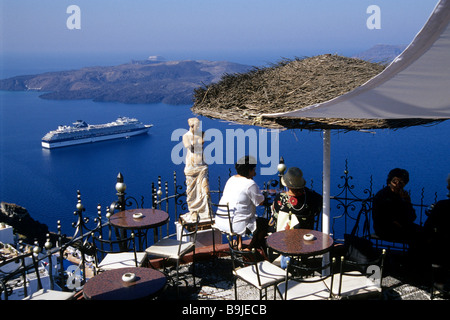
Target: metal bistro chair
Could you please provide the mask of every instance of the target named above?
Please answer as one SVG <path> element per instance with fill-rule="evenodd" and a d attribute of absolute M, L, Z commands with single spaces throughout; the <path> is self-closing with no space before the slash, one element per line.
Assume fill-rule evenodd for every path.
<path fill-rule="evenodd" d="M 27 274 L 32 267 L 32 263 L 31 256 L 33 255 L 32 251 L 27 253 L 21 253 L 14 257 L 1 262 L 0 265 L 0 300 L 9 300 L 14 293 L 15 288 L 20 289 L 23 285 L 23 297 L 28 296 L 28 292 L 34 289 L 29 287 L 29 281 L 27 278 Z"/>
<path fill-rule="evenodd" d="M 285 272 L 285 281 L 281 282 L 277 287 L 280 294 L 284 300 L 325 300 L 333 298 L 333 284 L 336 261 L 336 259 L 332 257 L 331 261 L 324 264 L 320 263 L 318 264 L 316 259 L 295 259 L 291 258 Z"/>
<path fill-rule="evenodd" d="M 136 243 L 134 233 L 131 233 L 130 237 L 114 239 L 110 233 L 105 240 L 101 233 L 95 231 L 91 233 L 94 251 L 95 273 L 115 269 L 127 267 L 140 267 L 145 265 L 147 256 L 146 252 L 136 252 Z"/>
<path fill-rule="evenodd" d="M 335 278 L 338 290 L 335 292 L 340 298 L 353 299 L 361 299 L 382 298 L 382 282 L 384 261 L 386 254 L 386 250 L 383 248 L 381 255 L 375 260 L 369 263 L 358 263 L 345 259 L 342 255 L 341 260 L 340 275 L 339 279 Z"/>
<path fill-rule="evenodd" d="M 237 238 L 237 234 L 233 232 L 231 215 L 228 202 L 227 204 L 216 204 L 209 201 L 209 207 L 211 223 L 212 234 L 213 248 L 213 252 L 214 256 L 216 255 L 215 236 L 215 230 L 219 231 L 221 234 L 227 236 L 228 241 L 233 241 Z M 222 218 L 228 221 L 229 230 L 225 231 L 219 228 L 216 223 L 216 217 Z M 214 208 L 216 209 L 214 213 Z"/>
<path fill-rule="evenodd" d="M 47 272 L 44 267 L 40 265 L 37 257 L 37 253 L 30 252 L 22 254 L 1 264 L 0 266 L 13 271 L 2 273 L 2 277 L 0 280 L 0 300 L 8 300 L 14 289 L 8 282 L 12 282 L 12 285 L 19 284 L 23 285 L 23 296 L 22 300 L 69 300 L 73 298 L 75 294 L 74 292 L 68 292 L 57 290 L 52 290 L 47 282 L 44 287 L 41 277 L 41 275 L 47 275 Z M 48 277 L 52 278 L 52 270 L 49 270 Z"/>
<path fill-rule="evenodd" d="M 180 276 L 179 272 L 180 268 L 180 262 L 186 254 L 193 252 L 192 261 L 193 270 L 192 274 L 194 287 L 196 287 L 195 278 L 195 251 L 198 227 L 200 217 L 198 214 L 195 222 L 187 222 L 182 219 L 178 219 L 181 224 L 181 234 L 178 239 L 174 238 L 177 234 L 168 235 L 149 247 L 145 250 L 151 260 L 152 257 L 163 258 L 163 266 L 165 274 L 168 275 L 165 264 L 168 260 L 176 260 L 176 280 L 175 284 L 177 288 L 177 294 L 179 294 L 179 285 Z M 172 281 L 174 280 L 170 277 L 169 277 Z"/>
<path fill-rule="evenodd" d="M 35 272 L 37 281 L 37 288 L 38 290 L 25 297 L 23 300 L 71 300 L 75 297 L 75 292 L 69 291 L 65 291 L 55 290 L 44 288 L 41 279 L 41 273 L 45 272 L 44 267 L 39 267 L 39 262 L 36 255 L 32 254 L 32 261 L 33 268 Z M 51 283 L 50 287 L 53 287 L 52 282 L 53 284 L 52 276 L 53 278 L 52 271 L 49 267 L 50 270 L 48 270 Z M 48 255 L 49 263 L 52 255 Z M 49 265 L 51 266 L 51 262 Z"/>
<path fill-rule="evenodd" d="M 279 267 L 265 260 L 261 261 L 258 261 L 258 257 L 255 250 L 249 251 L 241 251 L 237 249 L 237 244 L 233 244 L 232 239 L 228 239 L 232 259 L 233 273 L 235 277 L 234 282 L 235 299 L 238 300 L 237 285 L 237 280 L 240 279 L 253 286 L 259 290 L 260 300 L 264 297 L 267 299 L 267 288 L 272 285 L 274 289 L 274 299 L 276 299 L 276 285 L 285 279 L 285 271 Z M 261 293 L 264 289 L 264 295 Z"/>

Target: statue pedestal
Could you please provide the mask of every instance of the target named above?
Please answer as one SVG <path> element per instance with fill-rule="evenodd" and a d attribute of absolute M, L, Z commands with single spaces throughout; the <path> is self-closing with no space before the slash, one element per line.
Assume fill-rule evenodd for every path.
<path fill-rule="evenodd" d="M 199 221 L 196 243 L 196 247 L 213 246 L 213 241 L 212 237 L 214 232 L 215 245 L 222 244 L 222 234 L 217 230 L 211 230 L 211 222 L 209 218 Z M 181 236 L 182 227 L 178 220 L 175 224 L 177 235 L 177 239 L 179 240 Z M 188 241 L 187 237 L 184 237 L 183 241 Z M 179 219 L 184 219 L 181 215 Z"/>

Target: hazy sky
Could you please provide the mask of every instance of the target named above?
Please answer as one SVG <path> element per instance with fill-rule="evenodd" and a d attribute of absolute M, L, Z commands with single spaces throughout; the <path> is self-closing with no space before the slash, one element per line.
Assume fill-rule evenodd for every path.
<path fill-rule="evenodd" d="M 176 59 L 184 58 L 233 59 L 233 57 L 253 55 L 269 61 L 281 57 L 288 58 L 325 53 L 353 54 L 367 49 L 376 44 L 408 44 L 422 27 L 439 0 L 235 0 L 18 0 L 0 0 L 0 44 L 2 53 L 113 53 L 130 53 L 130 58 L 136 58 L 137 53 L 148 55 L 164 55 Z M 368 29 L 366 22 L 372 14 L 366 12 L 369 5 L 377 5 L 380 9 L 381 29 Z M 80 8 L 79 21 L 80 29 L 68 29 L 67 22 L 73 14 L 65 12 L 71 4 Z"/>

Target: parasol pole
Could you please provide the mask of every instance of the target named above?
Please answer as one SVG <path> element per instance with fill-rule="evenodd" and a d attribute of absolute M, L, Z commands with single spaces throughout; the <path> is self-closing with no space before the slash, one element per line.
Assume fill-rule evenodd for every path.
<path fill-rule="evenodd" d="M 323 202 L 322 225 L 322 232 L 326 234 L 330 234 L 330 174 L 331 149 L 330 146 L 331 145 L 330 138 L 330 130 L 326 128 L 323 132 Z"/>
<path fill-rule="evenodd" d="M 322 232 L 326 234 L 330 234 L 330 168 L 331 154 L 330 129 L 324 129 L 323 132 L 323 180 L 323 202 L 322 225 Z M 322 265 L 324 266 L 328 264 L 330 258 L 329 253 L 323 254 Z M 330 270 L 329 268 L 322 270 L 323 275 L 329 274 Z"/>

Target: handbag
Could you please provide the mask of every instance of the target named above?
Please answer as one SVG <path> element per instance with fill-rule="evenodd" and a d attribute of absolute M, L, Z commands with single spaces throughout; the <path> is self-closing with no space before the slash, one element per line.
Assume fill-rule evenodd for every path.
<path fill-rule="evenodd" d="M 359 212 L 354 226 L 350 234 L 344 234 L 344 240 L 345 256 L 346 260 L 349 260 L 358 264 L 369 264 L 376 263 L 379 258 L 379 255 L 377 251 L 373 246 L 373 243 L 367 238 L 358 236 L 357 234 L 359 227 L 359 223 L 362 213 L 367 210 L 364 204 Z M 367 214 L 365 219 L 363 234 L 365 232 L 369 233 L 369 228 L 367 218 Z"/>

